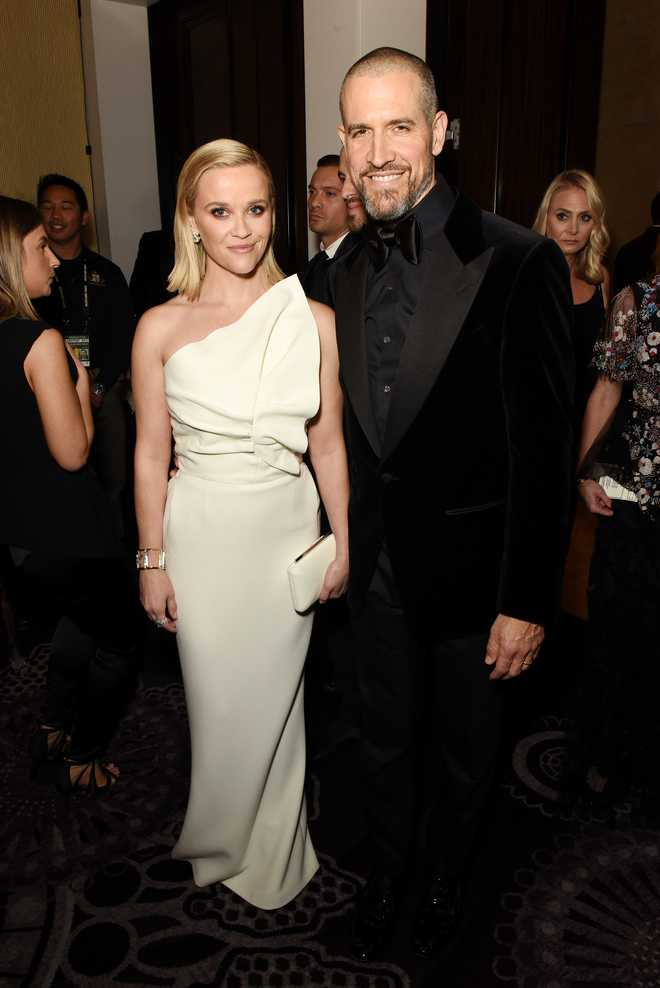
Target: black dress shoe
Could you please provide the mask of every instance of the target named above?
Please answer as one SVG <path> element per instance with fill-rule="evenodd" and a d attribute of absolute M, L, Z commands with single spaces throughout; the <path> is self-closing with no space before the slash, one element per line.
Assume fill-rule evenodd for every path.
<path fill-rule="evenodd" d="M 381 952 L 392 934 L 397 916 L 400 897 L 400 882 L 390 875 L 379 873 L 372 876 L 360 894 L 356 904 L 353 924 L 352 953 L 359 960 L 368 961 Z"/>
<path fill-rule="evenodd" d="M 412 945 L 415 952 L 424 957 L 434 957 L 450 944 L 458 929 L 462 914 L 462 899 L 460 882 L 456 879 L 450 879 L 445 876 L 439 876 L 432 880 L 420 902 L 413 927 L 412 938 Z"/>

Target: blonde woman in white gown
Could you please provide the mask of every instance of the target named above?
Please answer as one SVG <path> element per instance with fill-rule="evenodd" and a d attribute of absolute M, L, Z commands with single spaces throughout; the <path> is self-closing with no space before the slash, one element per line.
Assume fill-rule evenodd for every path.
<path fill-rule="evenodd" d="M 175 225 L 176 260 L 169 285 L 179 296 L 145 313 L 138 327 L 133 350 L 133 383 L 137 421 L 136 500 L 139 534 L 140 598 L 152 621 L 177 635 L 191 731 L 192 773 L 187 813 L 173 856 L 190 861 L 199 887 L 220 881 L 256 907 L 277 909 L 297 895 L 319 867 L 307 828 L 304 792 L 305 752 L 303 709 L 303 672 L 313 616 L 293 610 L 286 567 L 318 537 L 319 500 L 316 485 L 302 459 L 307 447 L 337 545 L 337 556 L 326 573 L 321 600 L 342 595 L 348 579 L 347 477 L 333 312 L 305 298 L 297 277 L 284 278 L 273 256 L 274 192 L 269 167 L 255 151 L 232 140 L 217 140 L 196 150 L 184 165 L 179 179 Z M 172 433 L 179 470 L 168 485 Z"/>

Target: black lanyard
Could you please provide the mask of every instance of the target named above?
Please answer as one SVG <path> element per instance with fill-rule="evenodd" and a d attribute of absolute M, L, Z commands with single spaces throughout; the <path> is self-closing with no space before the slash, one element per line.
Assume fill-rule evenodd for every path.
<path fill-rule="evenodd" d="M 82 292 L 83 330 L 84 335 L 89 335 L 88 331 L 89 327 L 90 317 L 87 269 L 87 261 L 83 260 L 83 288 Z M 71 318 L 62 284 L 55 274 L 55 276 L 62 307 L 63 330 L 65 328 L 70 332 L 72 329 Z"/>

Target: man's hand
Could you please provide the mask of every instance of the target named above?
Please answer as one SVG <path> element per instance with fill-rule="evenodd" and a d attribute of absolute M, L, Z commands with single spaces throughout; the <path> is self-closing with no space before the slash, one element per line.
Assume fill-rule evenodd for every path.
<path fill-rule="evenodd" d="M 532 624 L 500 613 L 493 624 L 487 645 L 485 663 L 494 667 L 489 678 L 493 680 L 514 678 L 530 667 L 537 655 L 544 638 L 544 628 L 540 625 Z"/>

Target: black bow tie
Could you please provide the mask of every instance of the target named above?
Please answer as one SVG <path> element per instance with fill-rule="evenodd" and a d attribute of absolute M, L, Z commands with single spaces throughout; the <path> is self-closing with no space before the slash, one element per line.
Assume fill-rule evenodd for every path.
<path fill-rule="evenodd" d="M 413 264 L 418 264 L 420 259 L 422 247 L 422 231 L 414 215 L 410 214 L 399 220 L 378 224 L 371 221 L 365 226 L 364 231 L 367 247 L 377 271 L 381 269 L 387 261 L 394 246 L 398 246 L 406 260 Z"/>

